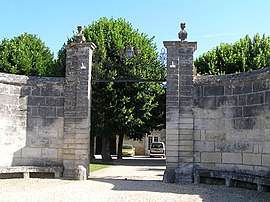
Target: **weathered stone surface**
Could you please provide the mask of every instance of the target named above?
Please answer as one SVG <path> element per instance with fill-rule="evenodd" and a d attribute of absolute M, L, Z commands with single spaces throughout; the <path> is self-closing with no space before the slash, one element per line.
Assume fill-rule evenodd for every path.
<path fill-rule="evenodd" d="M 64 166 L 68 177 L 75 179 L 75 172 L 77 164 L 89 165 L 88 157 L 89 155 L 89 117 L 88 113 L 89 109 L 89 100 L 90 82 L 91 60 L 93 44 L 83 44 L 75 45 L 71 45 L 67 55 L 67 78 L 44 78 L 13 75 L 0 73 L 0 133 L 2 134 L 0 138 L 0 156 L 3 156 L 0 166 L 28 165 L 43 166 L 50 166 L 55 165 L 60 166 Z M 83 70 L 77 64 L 83 64 L 89 67 Z"/>
<path fill-rule="evenodd" d="M 166 113 L 166 134 L 167 132 L 166 141 L 166 161 L 167 169 L 165 173 L 164 181 L 169 182 L 192 183 L 192 163 L 187 167 L 182 165 L 181 169 L 176 167 L 173 169 L 169 168 L 173 162 L 177 166 L 181 162 L 191 162 L 193 158 L 193 117 L 191 107 L 193 100 L 193 53 L 196 48 L 196 43 L 184 42 L 185 43 L 175 42 L 163 42 L 167 49 L 168 54 L 167 58 L 168 58 L 167 64 L 168 64 L 167 78 Z"/>
<path fill-rule="evenodd" d="M 226 163 L 237 164 L 241 164 L 242 162 L 242 154 L 240 153 L 222 153 L 222 163 Z"/>
<path fill-rule="evenodd" d="M 201 155 L 201 162 L 208 163 L 221 163 L 221 153 L 219 152 L 202 152 Z"/>

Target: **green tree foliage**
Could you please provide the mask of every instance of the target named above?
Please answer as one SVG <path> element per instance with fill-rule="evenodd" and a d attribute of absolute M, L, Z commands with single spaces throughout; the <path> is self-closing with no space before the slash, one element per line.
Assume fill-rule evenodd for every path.
<path fill-rule="evenodd" d="M 0 71 L 7 73 L 18 74 L 32 76 L 65 76 L 65 51 L 63 47 L 58 54 L 58 59 L 54 60 L 53 55 L 48 47 L 46 47 L 44 42 L 35 35 L 25 33 L 19 36 L 10 39 L 3 39 L 0 45 Z"/>
<path fill-rule="evenodd" d="M 6 73 L 19 74 L 33 76 L 61 76 L 55 69 L 53 59 L 53 55 L 50 51 L 48 47 L 46 47 L 44 43 L 35 35 L 25 33 L 21 35 L 12 39 L 3 39 L 0 45 L 0 71 Z"/>
<path fill-rule="evenodd" d="M 270 37 L 266 37 L 264 34 L 262 38 L 257 33 L 252 40 L 248 35 L 244 38 L 233 44 L 226 44 L 222 43 L 217 47 L 197 58 L 194 63 L 197 69 L 197 73 L 204 75 L 231 74 L 232 73 L 249 71 L 259 69 L 270 66 Z"/>
<path fill-rule="evenodd" d="M 146 133 L 150 133 L 152 130 L 164 127 L 165 123 L 165 88 L 159 83 L 148 82 L 144 83 L 132 82 L 111 82 L 95 83 L 92 84 L 92 118 L 91 135 L 101 135 L 104 141 L 102 146 L 107 145 L 109 138 L 119 136 L 118 151 L 121 151 L 123 139 L 124 135 L 134 139 L 141 139 Z M 132 28 L 131 24 L 122 19 L 112 19 L 102 18 L 86 27 L 83 32 L 87 42 L 92 42 L 96 44 L 98 48 L 94 51 L 93 62 L 93 79 L 120 80 L 134 80 L 139 79 L 150 80 L 164 80 L 165 76 L 165 69 L 157 58 L 156 46 L 153 42 L 153 38 L 148 39 L 147 35 L 139 33 L 139 31 Z M 123 48 L 129 46 L 135 47 L 139 49 L 139 57 L 128 58 L 124 56 Z M 108 146 L 102 149 L 107 151 L 103 153 L 103 157 L 106 161 L 106 152 L 108 155 Z M 118 152 L 118 157 L 121 158 L 121 152 Z"/>

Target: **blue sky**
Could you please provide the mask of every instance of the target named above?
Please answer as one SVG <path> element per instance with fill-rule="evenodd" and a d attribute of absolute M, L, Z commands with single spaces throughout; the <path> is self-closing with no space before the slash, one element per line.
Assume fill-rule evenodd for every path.
<path fill-rule="evenodd" d="M 0 25 L 0 42 L 4 38 L 11 38 L 19 35 L 25 32 L 38 35 L 50 50 L 56 54 L 73 32 L 79 24 L 85 26 L 102 17 L 124 18 L 132 24 L 133 28 L 145 33 L 150 37 L 155 36 L 155 41 L 159 51 L 163 46 L 163 41 L 178 40 L 178 33 L 180 30 L 180 22 L 186 22 L 186 30 L 188 33 L 188 41 L 197 41 L 198 45 L 198 49 L 195 53 L 195 57 L 213 48 L 221 43 L 233 43 L 248 34 L 252 37 L 257 33 L 270 35 L 270 28 L 269 24 L 270 16 L 270 0 L 224 0 L 220 1 L 210 0 L 125 0 L 46 0 L 42 1 L 32 0 L 1 0 Z"/>

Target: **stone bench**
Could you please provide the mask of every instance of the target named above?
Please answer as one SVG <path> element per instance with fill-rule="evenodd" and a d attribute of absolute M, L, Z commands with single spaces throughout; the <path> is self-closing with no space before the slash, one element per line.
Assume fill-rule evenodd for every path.
<path fill-rule="evenodd" d="M 59 179 L 62 175 L 63 171 L 63 167 L 48 167 L 30 166 L 12 166 L 10 167 L 0 167 L 0 177 L 2 173 L 3 174 L 17 174 L 19 173 L 23 175 L 23 178 L 30 178 L 30 173 L 52 173 L 54 174 L 54 178 L 58 178 Z"/>
<path fill-rule="evenodd" d="M 235 186 L 235 182 L 244 182 L 251 183 L 257 185 L 257 191 L 261 192 L 265 192 L 270 190 L 270 177 L 260 175 L 244 173 L 240 173 L 227 171 L 217 170 L 211 170 L 199 168 L 198 170 L 198 168 L 194 170 L 194 183 L 201 183 L 201 177 L 209 178 L 224 179 L 225 183 L 225 185 L 230 187 Z"/>

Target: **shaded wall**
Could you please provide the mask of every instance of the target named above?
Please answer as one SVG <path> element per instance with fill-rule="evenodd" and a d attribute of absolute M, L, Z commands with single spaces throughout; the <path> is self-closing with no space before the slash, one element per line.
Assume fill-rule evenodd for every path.
<path fill-rule="evenodd" d="M 205 168 L 229 170 L 252 173 L 263 172 L 269 173 L 270 169 L 270 109 L 270 67 L 265 69 L 254 71 L 250 73 L 244 73 L 221 76 L 198 76 L 194 81 L 194 161 L 197 166 Z"/>

